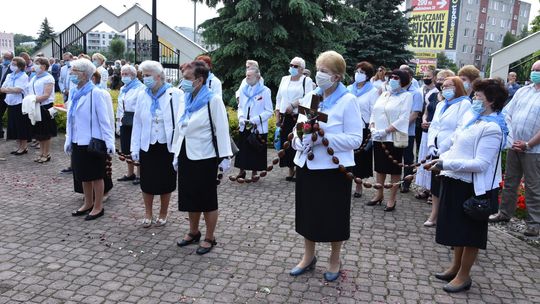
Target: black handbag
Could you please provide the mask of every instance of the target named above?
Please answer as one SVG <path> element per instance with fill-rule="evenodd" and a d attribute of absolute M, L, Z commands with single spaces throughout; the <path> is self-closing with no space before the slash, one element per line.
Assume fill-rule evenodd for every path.
<path fill-rule="evenodd" d="M 107 153 L 107 149 L 105 141 L 101 139 L 95 138 L 92 136 L 87 148 L 87 152 L 92 155 L 97 156 L 104 157 Z M 91 107 L 90 118 L 90 128 L 91 132 L 93 131 L 92 126 L 93 100 L 92 102 L 93 89 L 90 93 L 90 103 Z M 97 116 L 99 121 L 99 118 L 96 111 L 96 115 Z"/>
<path fill-rule="evenodd" d="M 474 195 L 468 199 L 463 202 L 463 209 L 465 213 L 472 219 L 478 221 L 487 221 L 490 215 L 496 213 L 498 210 L 498 200 L 497 196 L 499 187 L 486 192 L 486 194 L 478 196 Z M 499 149 L 496 163 L 493 177 L 492 182 L 490 189 L 493 187 L 502 147 L 502 141 Z M 474 185 L 474 173 L 471 174 L 473 183 Z M 480 137 L 483 135 L 481 133 Z"/>
<path fill-rule="evenodd" d="M 124 112 L 122 117 L 121 120 L 122 126 L 133 126 L 134 112 Z"/>
<path fill-rule="evenodd" d="M 247 141 L 250 146 L 258 152 L 264 151 L 267 147 L 267 143 L 266 141 L 261 135 L 258 131 L 258 130 L 255 125 L 251 130 L 251 132 L 247 137 Z M 262 128 L 262 119 L 259 114 L 259 118 Z M 249 113 L 250 109 L 248 109 L 248 113 L 247 118 L 249 121 Z"/>

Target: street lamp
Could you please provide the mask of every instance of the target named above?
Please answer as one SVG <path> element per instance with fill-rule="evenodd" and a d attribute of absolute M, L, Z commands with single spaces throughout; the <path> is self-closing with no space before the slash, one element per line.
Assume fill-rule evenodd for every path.
<path fill-rule="evenodd" d="M 159 49 L 157 31 L 157 0 L 152 0 L 152 60 L 160 62 L 159 61 Z"/>

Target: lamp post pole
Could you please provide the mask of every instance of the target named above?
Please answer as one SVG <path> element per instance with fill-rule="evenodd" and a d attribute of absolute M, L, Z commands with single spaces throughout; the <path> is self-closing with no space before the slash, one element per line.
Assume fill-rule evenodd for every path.
<path fill-rule="evenodd" d="M 159 45 L 157 31 L 157 0 L 152 0 L 152 60 L 157 61 L 159 61 Z"/>
<path fill-rule="evenodd" d="M 196 2 L 197 4 L 196 0 L 193 1 L 194 5 L 194 18 L 193 35 L 193 42 L 197 43 L 196 42 L 196 28 L 197 24 L 196 17 Z"/>

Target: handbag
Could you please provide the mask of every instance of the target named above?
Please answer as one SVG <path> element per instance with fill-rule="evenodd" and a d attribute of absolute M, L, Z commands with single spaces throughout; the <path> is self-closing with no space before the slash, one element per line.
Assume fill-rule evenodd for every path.
<path fill-rule="evenodd" d="M 266 140 L 261 136 L 256 127 L 255 127 L 251 129 L 251 133 L 247 136 L 247 141 L 250 146 L 255 150 L 258 152 L 260 152 L 266 149 Z M 250 113 L 250 109 L 248 109 L 247 119 L 249 120 Z M 262 119 L 259 114 L 259 118 L 262 128 Z"/>
<path fill-rule="evenodd" d="M 94 156 L 104 157 L 107 153 L 107 149 L 105 141 L 101 139 L 96 138 L 92 136 L 87 148 L 87 152 L 90 154 Z M 90 93 L 90 106 L 91 106 L 90 124 L 91 134 L 93 130 L 92 126 L 93 102 L 92 98 L 93 96 L 93 89 Z M 99 121 L 99 118 L 96 111 L 96 116 Z"/>
<path fill-rule="evenodd" d="M 392 132 L 392 140 L 394 147 L 399 148 L 407 148 L 408 146 L 408 133 L 398 131 L 397 129 L 396 131 Z M 391 123 L 390 119 L 386 110 L 386 104 L 388 103 L 390 96 L 389 92 L 386 99 L 385 108 L 385 114 L 388 121 L 388 124 L 391 125 Z"/>
<path fill-rule="evenodd" d="M 124 112 L 123 111 L 123 115 L 121 119 L 121 124 L 124 126 L 133 126 L 134 112 L 129 112 L 125 111 L 125 100 L 123 100 L 122 104 Z"/>
<path fill-rule="evenodd" d="M 496 213 L 498 208 L 497 196 L 492 195 L 491 191 L 487 191 L 491 193 L 488 193 L 478 196 L 474 195 L 469 198 L 463 202 L 463 209 L 466 215 L 474 220 L 479 221 L 487 221 L 490 215 Z M 492 189 L 493 186 L 500 157 L 502 145 L 502 141 L 499 149 L 493 177 L 491 187 Z M 471 173 L 472 180 L 474 185 L 474 173 Z M 481 138 L 483 131 L 482 132 L 479 138 Z M 476 153 L 476 145 L 475 147 L 475 155 Z"/>

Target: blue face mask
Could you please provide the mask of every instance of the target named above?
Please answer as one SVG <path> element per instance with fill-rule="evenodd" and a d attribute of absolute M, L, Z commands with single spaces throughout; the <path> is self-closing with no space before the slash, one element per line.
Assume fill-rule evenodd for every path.
<path fill-rule="evenodd" d="M 390 79 L 389 84 L 389 86 L 392 91 L 396 91 L 401 88 L 401 85 L 399 80 L 394 79 Z"/>
<path fill-rule="evenodd" d="M 450 100 L 454 98 L 455 94 L 455 93 L 454 89 L 443 89 L 442 94 L 442 95 L 446 100 Z"/>
<path fill-rule="evenodd" d="M 123 85 L 128 85 L 132 80 L 132 78 L 128 76 L 124 76 L 126 77 L 122 77 L 121 81 L 125 84 Z"/>
<path fill-rule="evenodd" d="M 154 80 L 153 76 L 148 76 L 143 78 L 143 82 L 147 87 L 151 89 L 153 88 L 155 84 L 155 80 Z"/>
<path fill-rule="evenodd" d="M 181 86 L 182 90 L 186 93 L 192 93 L 193 91 L 193 81 L 184 79 L 183 81 L 182 79 Z"/>
<path fill-rule="evenodd" d="M 478 99 L 474 99 L 471 108 L 472 112 L 478 115 L 482 114 L 485 110 L 485 107 L 482 100 Z"/>
<path fill-rule="evenodd" d="M 7 66 L 8 65 L 12 62 L 11 61 L 6 59 L 3 60 L 3 65 Z"/>
<path fill-rule="evenodd" d="M 298 75 L 299 71 L 298 72 L 298 68 L 290 67 L 289 70 L 290 75 L 294 77 Z"/>
<path fill-rule="evenodd" d="M 463 83 L 465 91 L 468 91 L 470 88 L 470 82 L 468 81 L 467 81 L 463 82 Z"/>
<path fill-rule="evenodd" d="M 531 81 L 535 84 L 539 84 L 540 82 L 540 71 L 531 71 L 530 77 Z"/>
<path fill-rule="evenodd" d="M 70 81 L 76 85 L 78 84 L 80 80 L 79 79 L 77 75 L 70 75 L 69 78 L 70 76 Z"/>
<path fill-rule="evenodd" d="M 100 65 L 98 61 L 93 61 L 93 63 L 95 67 L 99 67 Z"/>

